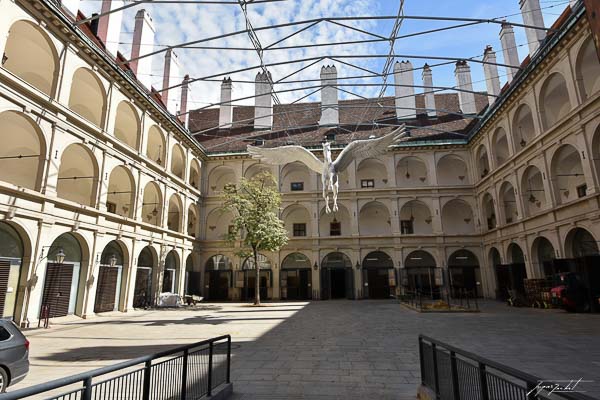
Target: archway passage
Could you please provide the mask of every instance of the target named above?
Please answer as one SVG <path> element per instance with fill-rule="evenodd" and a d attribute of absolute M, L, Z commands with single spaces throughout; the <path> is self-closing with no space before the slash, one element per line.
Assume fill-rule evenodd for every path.
<path fill-rule="evenodd" d="M 15 310 L 19 293 L 22 265 L 23 253 L 24 251 L 22 239 L 16 230 L 6 223 L 0 221 L 0 318 L 13 318 L 15 315 Z"/>
<path fill-rule="evenodd" d="M 555 261 L 556 259 L 554 247 L 550 241 L 544 237 L 540 236 L 534 240 L 532 248 L 532 252 L 536 259 L 535 264 L 537 264 L 539 270 L 543 272 L 544 276 L 548 277 L 552 276 L 555 272 Z"/>
<path fill-rule="evenodd" d="M 441 272 L 436 266 L 435 260 L 431 254 L 422 250 L 417 250 L 412 252 L 406 257 L 404 275 L 402 280 L 405 290 L 410 292 L 428 296 L 433 299 L 440 297 L 441 277 Z"/>
<path fill-rule="evenodd" d="M 292 300 L 308 300 L 312 298 L 311 271 L 310 259 L 302 253 L 292 253 L 285 257 L 281 265 L 280 287 L 281 289 L 281 299 Z"/>
<path fill-rule="evenodd" d="M 472 252 L 462 249 L 455 252 L 449 257 L 448 264 L 449 281 L 452 297 L 462 297 L 466 296 L 473 297 L 482 297 L 481 282 L 481 275 L 479 262 L 476 256 Z"/>
<path fill-rule="evenodd" d="M 23 114 L 11 111 L 0 113 L 0 140 L 2 140 L 2 146 L 0 146 L 0 180 L 19 186 L 35 190 L 38 190 L 45 151 L 45 144 L 43 136 L 38 125 Z"/>
<path fill-rule="evenodd" d="M 326 255 L 321 264 L 321 298 L 325 300 L 328 299 L 340 299 L 345 298 L 350 299 L 354 299 L 354 278 L 350 259 L 345 254 L 337 252 Z"/>
<path fill-rule="evenodd" d="M 46 314 L 51 318 L 64 316 L 75 313 L 80 275 L 82 256 L 82 250 L 78 240 L 75 236 L 69 233 L 66 233 L 61 235 L 53 242 L 48 251 L 45 276 L 40 315 Z"/>
<path fill-rule="evenodd" d="M 373 299 L 389 299 L 395 286 L 395 272 L 393 262 L 389 255 L 380 251 L 377 251 L 367 254 L 362 263 L 363 271 L 363 283 L 366 297 Z"/>
<path fill-rule="evenodd" d="M 120 244 L 116 241 L 110 241 L 104 249 L 101 256 L 100 263 L 94 308 L 95 313 L 114 311 L 118 310 L 119 304 L 122 274 L 123 274 L 123 266 L 125 262 L 123 250 Z"/>
<path fill-rule="evenodd" d="M 186 258 L 185 271 L 185 276 L 184 295 L 189 296 L 200 296 L 201 292 L 201 271 L 195 271 L 192 253 Z M 193 299 L 188 298 L 188 302 Z"/>
<path fill-rule="evenodd" d="M 569 301 L 563 304 L 571 310 L 582 312 L 600 312 L 600 305 L 598 301 L 600 297 L 600 256 L 598 242 L 589 231 L 580 227 L 571 230 L 567 235 L 565 245 L 565 249 L 568 256 L 573 258 L 567 261 L 570 263 L 568 271 L 570 273 L 561 277 L 561 281 L 566 287 L 563 297 L 567 297 Z"/>
<path fill-rule="evenodd" d="M 523 299 L 525 294 L 524 280 L 527 279 L 524 254 L 521 248 L 515 243 L 511 243 L 508 248 L 508 264 L 496 264 L 497 290 L 497 297 L 502 300 L 505 300 L 510 298 L 517 299 Z"/>
<path fill-rule="evenodd" d="M 162 290 L 163 293 L 177 293 L 178 291 L 177 272 L 179 268 L 178 258 L 176 252 L 172 249 L 167 255 L 165 259 L 164 271 L 163 275 Z"/>
<path fill-rule="evenodd" d="M 204 294 L 210 301 L 219 301 L 228 300 L 229 296 L 229 288 L 231 283 L 232 271 L 232 263 L 228 257 L 219 254 L 211 257 L 207 262 L 205 268 L 205 277 L 206 285 Z"/>
<path fill-rule="evenodd" d="M 146 246 L 141 252 L 138 257 L 136 277 L 133 300 L 133 307 L 138 308 L 146 308 L 153 305 L 152 287 L 153 281 L 153 273 L 156 261 L 152 248 L 150 246 Z"/>
<path fill-rule="evenodd" d="M 574 258 L 579 258 L 591 256 L 597 256 L 599 253 L 598 243 L 590 232 L 582 228 L 575 228 L 567 235 L 566 242 L 566 249 L 568 255 Z"/>
<path fill-rule="evenodd" d="M 243 285 L 241 293 L 241 299 L 244 301 L 251 301 L 255 299 L 256 289 L 256 272 L 255 263 L 252 256 L 245 259 L 242 266 L 243 280 Z M 259 287 L 261 300 L 269 299 L 269 289 L 272 285 L 272 276 L 271 263 L 267 257 L 261 254 L 258 254 L 259 272 Z"/>

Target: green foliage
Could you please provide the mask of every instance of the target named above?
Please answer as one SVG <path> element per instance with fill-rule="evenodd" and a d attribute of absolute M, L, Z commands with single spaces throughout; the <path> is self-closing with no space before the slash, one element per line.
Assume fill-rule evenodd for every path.
<path fill-rule="evenodd" d="M 258 252 L 265 251 L 274 252 L 286 245 L 288 241 L 288 235 L 283 222 L 278 216 L 278 211 L 281 204 L 281 195 L 277 190 L 273 176 L 268 173 L 262 173 L 249 180 L 243 178 L 238 186 L 231 184 L 226 186 L 223 193 L 223 201 L 222 212 L 228 211 L 233 213 L 232 228 L 227 236 L 227 240 L 232 244 L 240 240 L 242 244 L 242 253 L 248 255 L 252 254 L 256 256 Z"/>

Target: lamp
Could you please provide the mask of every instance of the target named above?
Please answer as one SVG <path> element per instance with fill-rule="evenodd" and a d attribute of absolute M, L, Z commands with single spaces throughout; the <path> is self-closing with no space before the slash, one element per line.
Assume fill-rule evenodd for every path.
<path fill-rule="evenodd" d="M 535 196 L 531 193 L 528 200 L 530 203 L 534 203 L 538 201 L 537 200 Z"/>
<path fill-rule="evenodd" d="M 159 145 L 158 157 L 157 161 L 156 159 L 157 164 L 162 165 L 162 161 L 160 157 L 162 147 L 163 146 Z"/>
<path fill-rule="evenodd" d="M 6 54 L 5 52 L 2 57 L 2 65 L 4 65 L 8 59 L 7 55 Z"/>
<path fill-rule="evenodd" d="M 59 247 L 57 254 L 56 253 L 56 258 L 55 260 L 56 264 L 63 264 L 63 263 L 65 259 L 66 255 L 62 247 L 60 249 Z"/>
<path fill-rule="evenodd" d="M 313 268 L 315 271 L 318 270 L 318 266 L 316 262 L 315 262 L 313 266 Z"/>
<path fill-rule="evenodd" d="M 357 260 L 355 267 L 358 271 L 361 267 L 361 266 Z"/>

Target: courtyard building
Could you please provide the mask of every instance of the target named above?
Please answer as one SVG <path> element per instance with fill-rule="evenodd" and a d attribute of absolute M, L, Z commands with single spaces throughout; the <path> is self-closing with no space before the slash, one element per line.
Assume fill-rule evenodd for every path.
<path fill-rule="evenodd" d="M 36 323 L 40 317 L 75 315 L 85 318 L 108 311 L 124 311 L 156 304 L 159 293 L 197 294 L 216 301 L 253 299 L 256 281 L 254 260 L 237 256 L 237 250 L 224 240 L 233 216 L 220 211 L 223 187 L 269 170 L 284 198 L 280 214 L 291 240 L 280 252 L 259 255 L 261 298 L 280 300 L 378 299 L 416 290 L 438 296 L 444 288 L 457 293 L 465 290 L 481 297 L 502 299 L 529 278 L 542 278 L 570 263 L 597 263 L 600 213 L 600 63 L 583 2 L 572 1 L 548 32 L 527 27 L 531 53 L 523 61 L 517 57 L 512 26 L 502 25 L 499 41 L 509 82 L 501 88 L 494 49 L 484 44 L 486 65 L 456 61 L 456 90 L 435 91 L 433 69 L 404 60 L 394 65 L 395 96 L 378 99 L 340 100 L 336 86 L 339 65 L 321 68 L 321 102 L 272 105 L 267 73 L 257 74 L 255 106 L 232 105 L 236 95 L 230 77 L 221 84 L 221 107 L 187 111 L 187 77 L 181 82 L 174 52 L 166 52 L 163 88 L 150 86 L 149 45 L 155 32 L 151 16 L 142 9 L 136 15 L 131 63 L 118 52 L 111 37 L 120 32 L 122 15 L 117 12 L 90 22 L 79 10 L 78 1 L 2 0 L 0 51 L 3 55 L 0 71 L 0 313 L 24 325 Z M 321 158 L 321 143 L 330 142 L 335 153 L 354 140 L 380 137 L 405 122 L 411 138 L 391 148 L 383 157 L 358 159 L 340 177 L 339 211 L 326 213 L 319 176 L 300 163 L 275 166 L 256 161 L 245 152 L 248 144 L 271 147 L 293 144 L 305 146 Z M 487 92 L 474 92 L 470 68 L 484 68 Z M 526 24 L 543 28 L 543 20 L 532 18 Z M 539 1 L 528 0 L 527 9 L 539 9 Z M 416 93 L 413 86 L 417 80 L 424 93 Z"/>

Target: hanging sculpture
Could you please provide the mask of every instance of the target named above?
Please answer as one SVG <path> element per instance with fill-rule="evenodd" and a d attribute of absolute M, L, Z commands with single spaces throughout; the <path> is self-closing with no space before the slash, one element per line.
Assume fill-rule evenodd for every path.
<path fill-rule="evenodd" d="M 314 171 L 321 174 L 323 197 L 326 201 L 326 214 L 338 210 L 337 201 L 339 186 L 338 175 L 344 171 L 354 159 L 376 157 L 385 153 L 390 145 L 396 144 L 408 134 L 403 126 L 390 133 L 379 138 L 353 141 L 346 146 L 334 161 L 332 160 L 330 142 L 323 143 L 323 149 L 324 161 L 319 160 L 313 153 L 299 145 L 292 145 L 273 148 L 261 148 L 251 145 L 247 145 L 247 151 L 253 158 L 261 160 L 267 163 L 278 165 L 291 163 L 296 161 L 301 162 Z M 329 191 L 333 192 L 333 207 L 329 207 Z"/>

